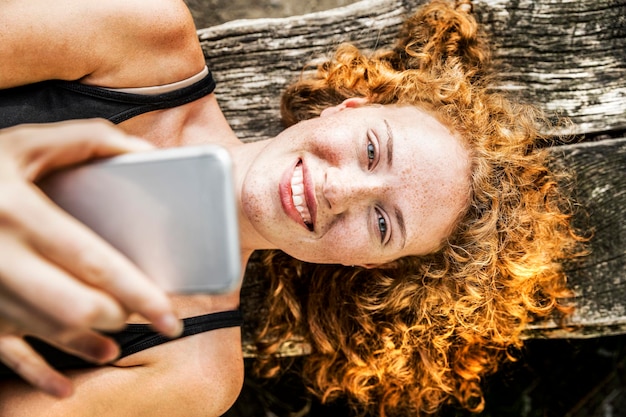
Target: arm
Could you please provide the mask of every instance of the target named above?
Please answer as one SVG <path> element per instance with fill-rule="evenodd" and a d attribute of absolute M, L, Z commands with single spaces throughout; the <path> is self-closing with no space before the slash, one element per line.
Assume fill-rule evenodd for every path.
<path fill-rule="evenodd" d="M 81 80 L 86 83 L 112 87 L 137 87 L 163 84 L 178 81 L 197 73 L 205 63 L 190 13 L 181 0 L 152 0 L 148 3 L 138 0 L 113 0 L 104 2 L 97 0 L 63 0 L 52 2 L 45 0 L 36 0 L 25 2 L 18 0 L 7 0 L 0 3 L 0 89 L 50 79 Z"/>
<path fill-rule="evenodd" d="M 243 382 L 243 363 L 241 351 L 240 328 L 230 328 L 207 332 L 157 346 L 130 356 L 118 362 L 117 367 L 108 366 L 91 370 L 77 371 L 71 375 L 77 390 L 73 396 L 64 400 L 58 400 L 36 391 L 16 382 L 0 383 L 0 417 L 22 416 L 73 417 L 78 416 L 123 417 L 127 416 L 206 417 L 222 415 L 237 398 Z"/>

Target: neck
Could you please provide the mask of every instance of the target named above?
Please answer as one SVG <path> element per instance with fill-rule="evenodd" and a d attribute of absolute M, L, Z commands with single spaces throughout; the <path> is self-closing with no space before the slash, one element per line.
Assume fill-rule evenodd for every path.
<path fill-rule="evenodd" d="M 136 135 L 149 141 L 158 147 L 169 147 L 191 145 L 206 143 L 213 143 L 227 147 L 241 144 L 222 113 L 214 94 L 207 96 L 181 106 L 147 113 L 132 118 L 119 125 L 128 133 Z"/>

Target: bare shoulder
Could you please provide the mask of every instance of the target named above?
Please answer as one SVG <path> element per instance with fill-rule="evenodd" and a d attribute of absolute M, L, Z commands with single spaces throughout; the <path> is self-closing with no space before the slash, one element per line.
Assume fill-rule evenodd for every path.
<path fill-rule="evenodd" d="M 237 395 L 243 381 L 243 356 L 241 346 L 241 327 L 231 327 L 213 330 L 171 341 L 137 353 L 117 361 L 113 364 L 119 368 L 131 368 L 139 366 L 149 366 L 160 371 L 180 377 L 184 381 L 193 380 L 200 387 L 207 385 L 217 390 L 226 391 L 231 387 L 236 387 Z M 210 395 L 209 389 L 205 394 Z"/>
<path fill-rule="evenodd" d="M 86 80 L 109 87 L 154 85 L 164 79 L 163 83 L 174 82 L 198 72 L 203 64 L 203 58 L 190 13 L 182 0 L 112 0 L 104 2 L 97 0 L 62 0 L 51 2 L 44 0 L 21 1 L 17 0 L 0 1 L 0 25 L 3 29 L 0 53 L 0 89 L 49 79 Z"/>
<path fill-rule="evenodd" d="M 203 417 L 222 416 L 236 400 L 243 384 L 244 375 L 240 327 L 233 327 L 209 331 L 171 341 L 139 352 L 118 360 L 110 366 L 73 371 L 69 374 L 75 386 L 75 394 L 67 399 L 59 400 L 32 389 L 21 381 L 0 381 L 0 417 L 26 416 L 67 417 L 90 416 L 109 417 L 151 417 L 155 416 L 182 417 Z M 233 310 L 238 304 L 238 292 L 224 295 L 195 295 L 173 296 L 172 301 L 179 317 L 190 317 L 213 312 Z M 136 316 L 135 323 L 145 323 L 143 318 Z"/>
<path fill-rule="evenodd" d="M 184 38 L 190 35 L 195 36 L 195 28 L 190 11 L 182 0 L 152 0 L 148 2 L 139 0 L 113 0 L 102 2 L 92 0 L 88 2 L 93 4 L 91 10 L 96 21 L 99 22 L 102 30 L 113 31 L 113 36 L 117 30 L 121 34 L 133 36 L 136 43 L 140 43 L 144 46 L 152 46 L 156 48 L 169 48 L 171 44 L 181 43 L 181 39 L 173 39 L 173 34 Z"/>
<path fill-rule="evenodd" d="M 150 416 L 161 415 L 174 417 L 221 416 L 236 400 L 243 382 L 243 362 L 241 352 L 240 329 L 233 328 L 213 331 L 173 341 L 135 354 L 121 360 L 116 365 L 75 372 L 71 375 L 76 387 L 74 395 L 68 399 L 58 400 L 30 389 L 18 383 L 0 385 L 0 416 L 93 416 Z"/>
<path fill-rule="evenodd" d="M 166 84 L 182 80 L 199 72 L 205 64 L 192 16 L 188 8 L 182 0 L 152 0 L 148 2 L 137 0 L 113 0 L 108 2 L 96 2 L 98 10 L 97 14 L 101 29 L 100 36 L 104 33 L 111 34 L 112 40 L 104 48 L 105 63 L 83 79 L 83 82 L 111 87 L 139 87 Z"/>
<path fill-rule="evenodd" d="M 150 367 L 152 371 L 162 375 L 168 375 L 167 384 L 178 399 L 176 408 L 186 408 L 185 416 L 200 416 L 221 415 L 227 411 L 237 398 L 243 384 L 244 372 L 241 345 L 241 332 L 239 327 L 214 330 L 173 341 L 128 357 L 117 362 L 116 366 L 122 369 L 132 369 L 140 362 L 142 367 Z M 177 415 L 178 410 L 173 410 L 166 415 Z M 162 388 L 162 384 L 155 387 L 157 394 Z"/>

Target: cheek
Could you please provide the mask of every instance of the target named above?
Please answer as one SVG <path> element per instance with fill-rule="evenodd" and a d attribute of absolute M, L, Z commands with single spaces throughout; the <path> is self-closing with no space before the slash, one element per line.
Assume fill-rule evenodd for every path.
<path fill-rule="evenodd" d="M 264 210 L 263 209 L 263 204 L 256 196 L 247 194 L 242 199 L 241 206 L 243 211 L 251 222 L 255 223 L 259 223 L 263 220 L 261 214 Z"/>
<path fill-rule="evenodd" d="M 319 161 L 323 161 L 324 165 L 336 166 L 340 165 L 343 158 L 342 152 L 343 152 L 342 148 L 338 146 L 325 140 L 318 140 L 309 144 L 308 150 L 309 154 Z"/>

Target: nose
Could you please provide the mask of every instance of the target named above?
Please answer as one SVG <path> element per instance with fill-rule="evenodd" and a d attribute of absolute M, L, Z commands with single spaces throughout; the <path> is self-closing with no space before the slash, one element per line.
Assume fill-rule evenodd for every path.
<path fill-rule="evenodd" d="M 378 198 L 383 191 L 384 184 L 372 176 L 361 173 L 356 173 L 350 170 L 344 170 L 330 166 L 326 171 L 322 190 L 324 197 L 328 203 L 333 214 L 340 214 L 355 206 L 365 204 L 374 199 Z"/>

